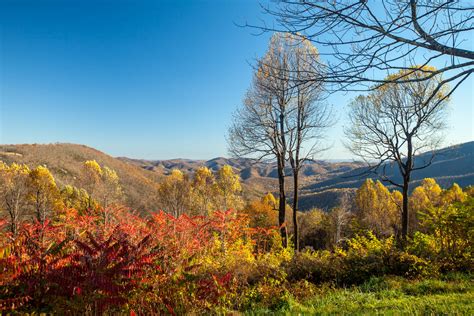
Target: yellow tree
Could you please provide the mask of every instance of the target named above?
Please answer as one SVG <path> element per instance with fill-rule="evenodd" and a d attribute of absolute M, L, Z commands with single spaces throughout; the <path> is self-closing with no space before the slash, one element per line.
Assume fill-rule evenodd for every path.
<path fill-rule="evenodd" d="M 115 170 L 111 169 L 105 165 L 102 169 L 103 170 L 102 175 L 102 196 L 101 203 L 104 208 L 106 208 L 111 204 L 115 204 L 120 202 L 123 196 L 123 192 L 120 184 L 120 180 Z"/>
<path fill-rule="evenodd" d="M 403 197 L 399 191 L 390 192 L 387 187 L 383 185 L 379 180 L 375 184 L 378 197 L 379 204 L 378 213 L 378 223 L 380 232 L 384 235 L 388 235 L 395 234 L 398 230 L 398 225 L 400 221 L 401 209 Z"/>
<path fill-rule="evenodd" d="M 106 225 L 110 223 L 112 219 L 112 215 L 111 211 L 114 209 L 109 206 L 118 204 L 122 199 L 123 193 L 120 184 L 119 178 L 115 170 L 111 169 L 106 166 L 103 166 L 102 171 L 101 178 L 99 182 L 97 195 L 100 196 L 99 202 L 101 206 L 98 211 L 100 212 Z"/>
<path fill-rule="evenodd" d="M 412 205 L 412 209 L 417 210 L 424 209 L 431 206 L 437 206 L 441 201 L 442 188 L 439 186 L 433 178 L 426 178 L 422 180 L 421 185 L 415 188 L 412 193 L 411 198 L 410 204 Z"/>
<path fill-rule="evenodd" d="M 88 194 L 88 208 L 92 208 L 95 200 L 100 204 L 102 211 L 107 211 L 107 208 L 112 204 L 120 202 L 123 197 L 123 192 L 120 184 L 120 180 L 115 170 L 112 169 L 106 166 L 101 167 L 95 160 L 90 160 L 83 163 L 82 185 L 86 190 Z M 106 218 L 109 215 L 103 214 Z"/>
<path fill-rule="evenodd" d="M 221 200 L 220 207 L 225 210 L 232 208 L 233 209 L 237 209 L 242 207 L 243 201 L 242 203 L 241 193 L 242 189 L 239 177 L 239 175 L 234 172 L 231 166 L 225 165 L 219 169 L 216 182 L 216 186 Z"/>
<path fill-rule="evenodd" d="M 97 196 L 95 196 L 98 191 L 102 181 L 102 177 L 103 171 L 99 164 L 94 160 L 88 160 L 83 163 L 81 184 L 83 188 L 85 188 L 88 193 L 88 208 L 91 208 L 93 205 L 93 199 Z"/>
<path fill-rule="evenodd" d="M 278 225 L 278 213 L 274 203 L 264 199 L 249 202 L 243 209 L 242 212 L 248 216 L 250 220 L 250 227 L 261 227 L 266 228 L 273 227 Z"/>
<path fill-rule="evenodd" d="M 186 175 L 184 175 L 181 171 L 177 169 L 173 169 L 171 172 L 159 186 L 158 189 L 158 197 L 162 208 L 166 211 L 172 214 L 177 217 L 189 211 L 190 206 L 191 188 L 190 182 Z"/>
<path fill-rule="evenodd" d="M 276 208 L 277 210 L 278 202 L 274 195 L 270 192 L 268 192 L 262 199 L 262 203 L 272 206 L 275 210 Z"/>
<path fill-rule="evenodd" d="M 401 192 L 397 190 L 393 190 L 391 196 L 391 200 L 393 203 L 393 213 L 395 217 L 394 220 L 394 225 L 396 228 L 396 234 L 398 237 L 401 224 L 402 209 L 403 201 L 403 196 Z"/>
<path fill-rule="evenodd" d="M 215 197 L 216 193 L 215 186 L 215 179 L 214 175 L 210 169 L 204 166 L 198 168 L 195 172 L 192 185 L 193 185 L 193 203 L 196 214 L 203 215 L 207 214 L 215 209 Z"/>
<path fill-rule="evenodd" d="M 10 226 L 10 230 L 15 236 L 17 233 L 19 224 L 26 212 L 28 201 L 28 187 L 30 170 L 27 165 L 13 163 L 9 166 L 2 162 L 0 162 L 0 207 L 9 214 Z"/>
<path fill-rule="evenodd" d="M 435 180 L 431 178 L 426 178 L 422 180 L 421 185 L 415 188 L 412 193 L 410 197 L 410 207 L 411 211 L 410 222 L 414 229 L 419 229 L 419 223 L 418 214 L 423 211 L 427 210 L 429 208 L 436 207 L 440 206 L 441 200 L 442 191 L 441 187 L 437 184 Z"/>
<path fill-rule="evenodd" d="M 70 209 L 75 209 L 79 211 L 83 211 L 87 210 L 89 203 L 89 195 L 85 189 L 80 189 L 71 185 L 65 185 L 61 190 L 60 195 L 65 208 Z M 93 200 L 94 207 L 97 203 Z"/>
<path fill-rule="evenodd" d="M 355 200 L 358 214 L 360 219 L 364 222 L 366 217 L 369 217 L 371 212 L 376 208 L 378 204 L 377 195 L 374 182 L 372 179 L 366 179 L 359 189 L 356 192 Z"/>
<path fill-rule="evenodd" d="M 29 198 L 33 205 L 36 219 L 43 224 L 51 212 L 59 210 L 62 206 L 59 189 L 57 187 L 54 177 L 46 167 L 39 166 L 29 172 Z"/>
<path fill-rule="evenodd" d="M 443 192 L 442 196 L 442 200 L 444 204 L 451 204 L 455 202 L 463 202 L 467 199 L 467 194 L 463 192 L 461 188 L 458 184 L 454 183 L 451 187 Z"/>
<path fill-rule="evenodd" d="M 367 179 L 361 187 L 356 191 L 356 203 L 359 219 L 366 228 L 373 230 L 379 235 L 389 235 L 393 234 L 397 231 L 398 217 L 400 215 L 399 206 L 400 193 L 392 193 L 379 181 L 374 182 L 372 179 Z"/>

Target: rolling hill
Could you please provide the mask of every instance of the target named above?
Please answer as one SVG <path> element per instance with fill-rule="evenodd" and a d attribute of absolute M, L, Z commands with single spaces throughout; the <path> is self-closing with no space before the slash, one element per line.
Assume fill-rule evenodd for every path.
<path fill-rule="evenodd" d="M 201 166 L 206 166 L 215 172 L 226 164 L 232 166 L 242 179 L 245 198 L 256 198 L 267 192 L 276 192 L 278 184 L 276 167 L 274 163 L 257 162 L 243 158 L 228 158 L 220 157 L 209 160 L 176 159 L 168 160 L 155 160 L 133 159 L 123 157 L 115 158 L 97 150 L 83 145 L 69 144 L 42 144 L 0 145 L 0 160 L 9 163 L 13 162 L 24 163 L 30 166 L 45 165 L 51 170 L 59 185 L 76 184 L 82 162 L 92 159 L 117 171 L 126 195 L 126 202 L 130 207 L 140 210 L 155 210 L 157 205 L 156 189 L 160 180 L 176 168 L 188 173 L 192 173 Z M 361 176 L 367 169 L 362 162 L 338 162 L 314 161 L 306 164 L 302 169 L 300 209 L 307 210 L 314 207 L 329 209 L 337 205 L 339 197 L 343 194 L 352 195 L 368 175 Z M 474 141 L 438 150 L 432 165 L 428 168 L 413 173 L 414 187 L 422 178 L 433 177 L 445 188 L 455 182 L 462 186 L 474 184 Z M 394 180 L 401 180 L 395 168 L 388 169 Z M 417 157 L 417 162 L 429 159 L 432 153 L 426 153 Z M 287 178 L 288 189 L 291 196 L 291 179 Z M 291 170 L 286 170 L 287 175 L 291 175 Z"/>
<path fill-rule="evenodd" d="M 142 210 L 152 210 L 156 208 L 155 192 L 159 176 L 155 173 L 143 169 L 110 156 L 97 150 L 83 145 L 69 144 L 60 143 L 62 144 L 33 144 L 11 145 L 0 145 L 0 160 L 9 163 L 15 162 L 27 164 L 31 168 L 41 165 L 47 166 L 54 176 L 59 186 L 70 184 L 77 185 L 77 180 L 80 174 L 81 165 L 84 161 L 95 159 L 100 165 L 105 165 L 115 170 L 120 178 L 121 183 L 125 193 L 126 204 L 135 209 Z"/>
<path fill-rule="evenodd" d="M 412 173 L 413 188 L 423 179 L 429 177 L 434 178 L 442 187 L 446 188 L 450 186 L 455 182 L 462 186 L 474 184 L 474 141 L 453 146 L 447 147 L 436 151 L 431 165 L 425 169 L 417 170 Z M 346 188 L 358 188 L 366 178 L 370 177 L 377 180 L 377 176 L 366 174 L 367 167 L 360 167 L 348 171 L 326 180 L 317 182 L 307 185 L 302 188 L 303 192 L 311 193 L 324 191 L 329 189 Z M 390 165 L 387 169 L 387 174 L 393 181 L 398 182 L 402 181 L 400 174 L 397 168 Z M 427 152 L 416 157 L 414 166 L 423 165 L 431 159 L 433 152 Z"/>

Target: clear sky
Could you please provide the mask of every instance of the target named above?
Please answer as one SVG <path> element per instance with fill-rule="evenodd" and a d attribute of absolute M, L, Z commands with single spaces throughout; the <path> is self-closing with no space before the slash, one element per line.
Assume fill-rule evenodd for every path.
<path fill-rule="evenodd" d="M 257 24 L 262 15 L 258 2 L 241 0 L 185 1 L 80 1 L 68 0 L 44 1 L 0 0 L 0 144 L 69 142 L 83 144 L 96 148 L 114 156 L 155 159 L 183 158 L 204 159 L 227 155 L 225 136 L 233 112 L 240 103 L 251 81 L 252 70 L 249 64 L 264 53 L 270 34 L 255 36 L 252 30 L 234 25 L 248 21 Z M 474 81 L 471 77 L 456 93 L 451 103 L 450 128 L 447 132 L 446 145 L 474 140 Z M 341 144 L 346 106 L 351 96 L 340 93 L 329 98 L 340 118 L 339 123 L 329 131 L 329 139 L 335 146 L 321 158 L 346 158 L 351 157 Z"/>

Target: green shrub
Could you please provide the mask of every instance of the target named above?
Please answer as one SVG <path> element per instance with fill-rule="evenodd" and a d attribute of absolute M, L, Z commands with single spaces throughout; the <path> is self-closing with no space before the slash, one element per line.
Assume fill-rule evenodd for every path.
<path fill-rule="evenodd" d="M 286 269 L 288 275 L 288 279 L 290 282 L 302 280 L 306 280 L 313 283 L 332 282 L 336 282 L 340 276 L 340 272 L 343 267 L 343 259 L 337 254 L 326 251 L 318 251 L 306 250 L 306 251 L 295 254 L 292 260 L 287 263 L 284 268 Z"/>
<path fill-rule="evenodd" d="M 359 284 L 375 276 L 391 275 L 402 276 L 412 278 L 426 275 L 433 272 L 430 268 L 429 262 L 416 256 L 400 250 L 396 247 L 393 237 L 385 239 L 379 239 L 370 232 L 365 236 L 360 235 L 349 240 L 347 254 L 344 261 L 345 268 L 343 269 L 344 273 L 343 280 L 345 284 Z"/>

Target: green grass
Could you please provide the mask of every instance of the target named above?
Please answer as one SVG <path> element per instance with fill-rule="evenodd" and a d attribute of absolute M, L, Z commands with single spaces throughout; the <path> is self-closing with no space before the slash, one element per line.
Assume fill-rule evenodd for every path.
<path fill-rule="evenodd" d="M 474 315 L 474 283 L 471 276 L 458 275 L 441 279 L 427 279 L 419 281 L 411 281 L 401 278 L 373 278 L 360 286 L 343 289 L 338 288 L 330 289 L 323 293 L 300 302 L 290 297 L 280 310 L 269 310 L 265 309 L 248 311 L 249 314 L 284 314 L 288 315 L 301 314 L 328 314 L 373 315 L 377 314 L 394 315 Z"/>

